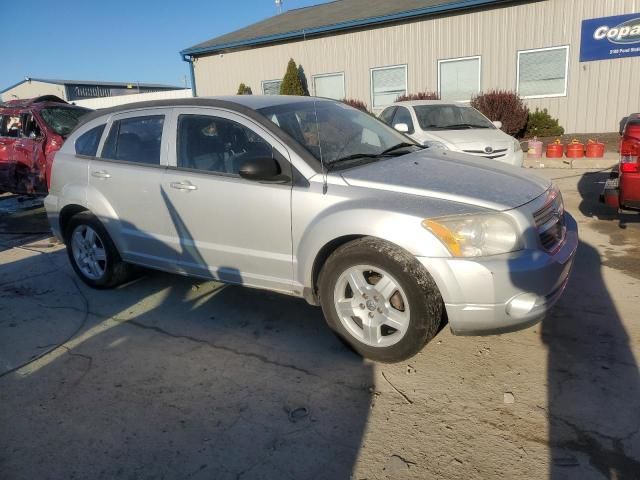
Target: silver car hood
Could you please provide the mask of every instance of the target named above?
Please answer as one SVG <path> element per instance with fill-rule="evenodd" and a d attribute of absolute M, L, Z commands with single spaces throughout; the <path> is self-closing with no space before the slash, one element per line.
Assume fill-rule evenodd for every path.
<path fill-rule="evenodd" d="M 551 186 L 551 181 L 534 175 L 525 170 L 496 162 L 487 163 L 484 158 L 477 160 L 471 156 L 448 151 L 432 150 L 422 150 L 417 152 L 368 164 L 341 172 L 343 178 L 349 185 L 373 189 L 397 192 L 452 201 L 481 207 L 498 211 L 503 211 L 518 207 L 540 196 Z"/>

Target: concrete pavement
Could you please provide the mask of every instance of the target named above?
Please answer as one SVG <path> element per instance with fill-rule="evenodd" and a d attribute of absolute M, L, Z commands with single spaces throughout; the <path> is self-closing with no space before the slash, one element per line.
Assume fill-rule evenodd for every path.
<path fill-rule="evenodd" d="M 329 479 L 541 478 L 564 479 L 638 478 L 640 470 L 640 381 L 637 358 L 640 353 L 640 222 L 637 214 L 618 216 L 596 201 L 606 173 L 544 169 L 536 172 L 557 179 L 569 211 L 579 220 L 582 242 L 568 289 L 552 314 L 536 327 L 504 336 L 454 337 L 446 327 L 418 356 L 403 364 L 383 365 L 361 360 L 342 345 L 325 326 L 320 310 L 294 298 L 152 272 L 114 291 L 91 291 L 75 278 L 62 247 L 49 241 L 42 211 L 37 205 L 2 213 L 6 198 L 0 199 L 0 476 L 4 479 L 60 478 Z M 10 370 L 50 352 L 15 372 Z"/>

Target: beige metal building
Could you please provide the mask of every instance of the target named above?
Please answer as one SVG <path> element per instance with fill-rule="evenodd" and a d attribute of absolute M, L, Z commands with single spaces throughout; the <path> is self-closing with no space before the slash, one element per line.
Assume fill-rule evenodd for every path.
<path fill-rule="evenodd" d="M 19 82 L 0 91 L 0 96 L 2 101 L 30 98 L 46 95 L 55 95 L 69 102 L 94 98 L 103 98 L 140 93 L 180 90 L 181 87 L 166 85 L 135 82 L 131 83 L 121 82 L 106 82 L 74 80 L 43 79 L 26 77 Z"/>
<path fill-rule="evenodd" d="M 290 11 L 182 51 L 183 59 L 191 64 L 194 92 L 199 96 L 235 94 L 241 81 L 250 86 L 255 94 L 277 94 L 289 59 L 293 58 L 303 68 L 312 95 L 363 100 L 376 113 L 404 92 L 438 91 L 442 98 L 465 101 L 478 92 L 497 88 L 517 91 L 532 108 L 547 108 L 570 133 L 596 133 L 617 131 L 619 120 L 632 111 L 640 111 L 640 0 L 340 0 L 329 3 Z"/>

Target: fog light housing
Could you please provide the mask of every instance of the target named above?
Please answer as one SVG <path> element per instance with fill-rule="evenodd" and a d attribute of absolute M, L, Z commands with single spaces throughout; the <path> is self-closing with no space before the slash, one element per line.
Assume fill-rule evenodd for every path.
<path fill-rule="evenodd" d="M 537 304 L 539 297 L 533 293 L 524 293 L 516 296 L 510 300 L 506 306 L 506 311 L 508 315 L 514 318 L 521 318 L 526 316 L 533 311 Z"/>

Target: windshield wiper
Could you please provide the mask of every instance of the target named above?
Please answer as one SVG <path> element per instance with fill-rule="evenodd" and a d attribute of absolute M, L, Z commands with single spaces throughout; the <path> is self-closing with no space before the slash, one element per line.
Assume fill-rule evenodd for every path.
<path fill-rule="evenodd" d="M 379 157 L 379 154 L 371 154 L 357 153 L 359 154 L 354 154 L 339 158 L 329 162 L 327 166 L 328 170 L 330 170 L 335 166 L 340 163 L 364 159 L 375 159 Z"/>
<path fill-rule="evenodd" d="M 407 142 L 403 142 L 388 148 L 378 155 L 383 156 L 393 152 L 402 148 L 413 147 L 415 147 L 424 148 L 419 145 L 412 143 Z"/>
<path fill-rule="evenodd" d="M 482 125 L 471 124 L 467 123 L 461 123 L 459 124 L 455 124 L 447 125 L 441 128 L 445 129 L 466 128 L 490 128 L 490 127 Z"/>
<path fill-rule="evenodd" d="M 387 149 L 378 154 L 358 153 L 339 158 L 332 161 L 328 164 L 328 169 L 330 170 L 337 164 L 356 160 L 371 159 L 379 159 L 380 157 L 389 156 L 396 150 L 403 148 L 412 147 L 425 148 L 419 145 L 407 142 L 402 142 Z"/>

